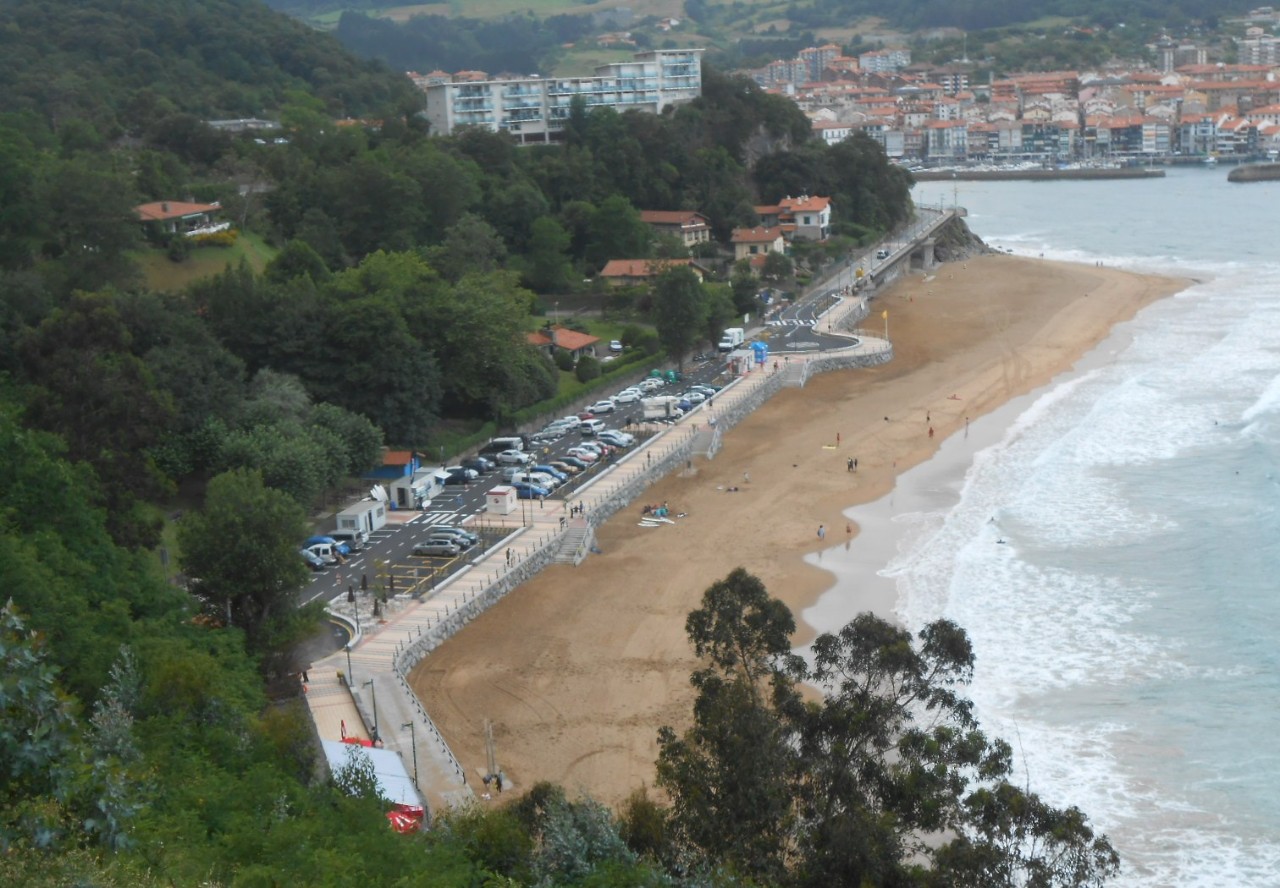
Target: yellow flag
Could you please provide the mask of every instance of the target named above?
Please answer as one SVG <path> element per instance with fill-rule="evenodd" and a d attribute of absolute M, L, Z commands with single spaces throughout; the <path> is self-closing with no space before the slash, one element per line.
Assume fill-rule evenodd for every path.
<path fill-rule="evenodd" d="M 888 314 L 887 309 L 882 312 L 882 317 L 887 320 L 888 316 Z"/>

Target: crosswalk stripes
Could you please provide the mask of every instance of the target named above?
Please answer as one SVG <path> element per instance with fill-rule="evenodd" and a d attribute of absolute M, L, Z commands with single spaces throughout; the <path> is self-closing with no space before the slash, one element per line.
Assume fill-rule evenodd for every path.
<path fill-rule="evenodd" d="M 811 319 L 807 320 L 791 319 L 775 319 L 768 322 L 768 326 L 787 326 L 798 327 L 805 326 L 812 327 L 816 326 L 816 320 Z"/>

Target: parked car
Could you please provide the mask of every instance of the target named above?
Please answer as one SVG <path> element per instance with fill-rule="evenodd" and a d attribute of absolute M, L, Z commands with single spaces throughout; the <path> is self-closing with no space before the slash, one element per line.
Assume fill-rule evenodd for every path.
<path fill-rule="evenodd" d="M 608 414 L 613 412 L 617 409 L 615 403 L 611 400 L 602 400 L 591 405 L 586 409 L 595 415 Z"/>
<path fill-rule="evenodd" d="M 519 450 L 505 450 L 497 454 L 497 463 L 504 465 L 512 465 L 523 466 L 528 464 L 531 460 L 531 455 Z"/>
<path fill-rule="evenodd" d="M 318 544 L 327 544 L 333 547 L 337 554 L 345 558 L 349 556 L 352 550 L 348 544 L 328 535 L 318 535 L 310 537 L 304 541 L 304 547 L 309 547 Z"/>
<path fill-rule="evenodd" d="M 568 480 L 568 475 L 550 464 L 533 465 L 532 470 L 536 472 L 541 472 L 550 475 L 561 483 Z"/>
<path fill-rule="evenodd" d="M 447 534 L 439 533 L 433 531 L 429 536 L 425 542 L 428 544 L 443 543 L 451 544 L 457 547 L 460 552 L 464 552 L 476 545 L 469 540 Z"/>
<path fill-rule="evenodd" d="M 876 253 L 876 259 L 879 260 L 887 259 L 890 253 L 888 249 L 879 249 Z"/>
<path fill-rule="evenodd" d="M 666 384 L 662 379 L 655 377 L 648 377 L 637 384 L 642 393 L 649 393 L 662 387 Z"/>
<path fill-rule="evenodd" d="M 621 448 L 630 447 L 635 443 L 635 437 L 628 433 L 615 430 L 608 429 L 598 434 L 598 440 Z"/>
<path fill-rule="evenodd" d="M 626 404 L 638 402 L 641 397 L 641 392 L 637 389 L 632 389 L 628 388 L 618 393 L 614 398 L 615 404 Z"/>
<path fill-rule="evenodd" d="M 519 475 L 514 481 L 514 483 L 523 483 L 532 485 L 546 489 L 549 493 L 555 489 L 560 483 L 554 476 L 546 473 L 534 471 L 526 471 Z"/>
<path fill-rule="evenodd" d="M 448 475 L 444 480 L 444 484 L 449 485 L 456 485 L 465 484 L 479 476 L 473 471 L 465 469 L 460 466 L 445 469 Z"/>
<path fill-rule="evenodd" d="M 567 453 L 567 455 L 587 463 L 595 463 L 599 458 L 599 454 L 595 451 L 580 446 L 570 449 Z"/>
<path fill-rule="evenodd" d="M 545 497 L 549 495 L 550 491 L 542 487 L 524 482 L 515 482 L 513 485 L 517 493 L 517 497 L 521 499 L 537 499 Z"/>
<path fill-rule="evenodd" d="M 341 563 L 343 558 L 337 550 L 337 547 L 331 543 L 313 543 L 303 546 L 304 550 L 309 552 L 321 559 L 326 565 L 335 565 Z"/>
<path fill-rule="evenodd" d="M 328 565 L 325 560 L 308 549 L 299 549 L 299 554 L 310 568 L 312 570 L 317 572 L 325 570 Z"/>
<path fill-rule="evenodd" d="M 575 465 L 569 462 L 568 459 L 555 460 L 548 465 L 568 476 L 574 475 L 582 471 L 582 466 Z"/>
<path fill-rule="evenodd" d="M 604 421 L 597 419 L 588 419 L 581 424 L 580 433 L 585 436 L 595 435 L 606 428 Z"/>
<path fill-rule="evenodd" d="M 525 471 L 525 466 L 509 466 L 503 468 L 500 473 L 502 480 L 506 482 L 510 482 Z"/>
<path fill-rule="evenodd" d="M 463 461 L 462 466 L 478 473 L 482 474 L 492 471 L 496 468 L 496 463 L 485 457 L 478 456 Z"/>
<path fill-rule="evenodd" d="M 368 537 L 364 530 L 348 529 L 336 529 L 329 532 L 328 536 L 334 539 L 338 542 L 346 545 L 350 551 L 354 552 L 363 550 L 368 544 Z"/>
<path fill-rule="evenodd" d="M 709 397 L 713 397 L 717 393 L 718 389 L 712 386 L 705 384 L 695 384 L 690 387 L 689 391 L 697 391 Z"/>
<path fill-rule="evenodd" d="M 478 470 L 461 465 L 445 466 L 445 471 L 452 473 L 457 472 L 463 474 L 468 481 L 479 479 L 479 474 Z"/>
<path fill-rule="evenodd" d="M 478 543 L 480 539 L 479 535 L 460 527 L 444 525 L 438 525 L 431 528 L 430 532 L 431 536 L 449 535 L 473 544 Z"/>
<path fill-rule="evenodd" d="M 609 348 L 610 352 L 618 353 L 622 352 L 624 349 L 622 342 L 616 339 L 610 341 Z"/>
<path fill-rule="evenodd" d="M 412 551 L 413 556 L 426 557 L 451 557 L 459 555 L 462 549 L 455 543 L 443 540 L 429 541 L 414 544 Z"/>
<path fill-rule="evenodd" d="M 576 415 L 563 417 L 556 422 L 564 423 L 568 431 L 576 430 L 581 423 L 581 418 Z"/>
<path fill-rule="evenodd" d="M 571 453 L 561 457 L 560 462 L 575 468 L 580 472 L 585 470 L 590 467 L 590 461 L 580 459 Z"/>
<path fill-rule="evenodd" d="M 699 404 L 704 402 L 707 396 L 701 391 L 691 389 L 682 396 L 694 404 Z"/>

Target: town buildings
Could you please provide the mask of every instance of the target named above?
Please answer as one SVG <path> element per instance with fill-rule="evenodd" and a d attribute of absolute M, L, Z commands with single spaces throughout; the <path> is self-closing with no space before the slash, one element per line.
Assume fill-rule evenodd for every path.
<path fill-rule="evenodd" d="M 831 146 L 860 132 L 878 142 L 889 156 L 902 162 L 946 165 L 973 162 L 1128 162 L 1180 156 L 1253 157 L 1280 152 L 1280 123 L 1274 110 L 1280 103 L 1280 41 L 1264 28 L 1252 24 L 1236 42 L 1239 63 L 1210 62 L 1206 48 L 1193 42 L 1161 39 L 1150 47 L 1155 64 L 1148 68 L 1113 66 L 1093 71 L 1055 71 L 1013 74 L 1000 78 L 974 76 L 975 65 L 964 60 L 940 66 L 912 63 L 908 50 L 888 47 L 847 59 L 834 44 L 803 50 L 792 60 L 778 60 L 748 73 L 765 89 L 789 97 L 811 118 L 814 134 Z"/>

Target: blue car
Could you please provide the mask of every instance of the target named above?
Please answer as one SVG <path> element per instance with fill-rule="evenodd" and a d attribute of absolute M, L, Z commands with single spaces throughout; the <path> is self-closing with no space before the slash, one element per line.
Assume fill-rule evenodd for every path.
<path fill-rule="evenodd" d="M 513 482 L 512 485 L 516 490 L 518 498 L 531 500 L 543 498 L 549 495 L 549 491 L 542 487 L 525 482 Z"/>
<path fill-rule="evenodd" d="M 541 472 L 549 475 L 561 482 L 566 481 L 569 475 L 549 465 L 537 465 L 532 468 L 532 471 Z"/>
<path fill-rule="evenodd" d="M 334 547 L 335 551 L 345 558 L 350 556 L 351 552 L 351 548 L 347 543 L 338 541 L 332 537 L 328 536 L 319 535 L 310 537 L 303 543 L 303 548 L 318 544 L 328 544 Z"/>

